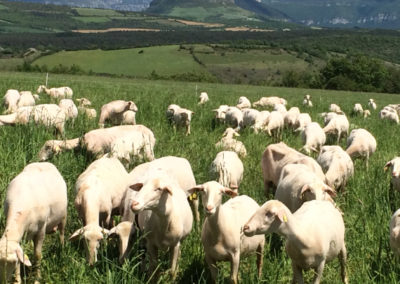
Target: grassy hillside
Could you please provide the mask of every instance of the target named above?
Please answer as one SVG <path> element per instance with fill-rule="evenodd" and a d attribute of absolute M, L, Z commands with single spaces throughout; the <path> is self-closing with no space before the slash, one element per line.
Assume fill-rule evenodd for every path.
<path fill-rule="evenodd" d="M 359 102 L 365 106 L 370 97 L 375 98 L 379 107 L 399 101 L 399 95 L 364 93 L 337 92 L 314 90 L 273 88 L 238 85 L 202 84 L 60 75 L 50 75 L 50 86 L 69 85 L 74 91 L 74 97 L 88 97 L 97 110 L 106 102 L 115 99 L 133 99 L 138 105 L 137 121 L 152 129 L 157 140 L 155 151 L 156 157 L 175 155 L 187 158 L 191 164 L 198 184 L 209 180 L 209 166 L 217 153 L 214 147 L 224 130 L 224 126 L 212 127 L 213 109 L 221 104 L 235 105 L 239 96 L 247 96 L 252 102 L 262 96 L 277 95 L 286 98 L 290 106 L 298 106 L 304 111 L 308 111 L 314 120 L 322 124 L 322 118 L 317 114 L 326 110 L 331 102 L 339 104 L 346 113 L 350 113 L 354 103 Z M 351 128 L 362 127 L 367 129 L 376 137 L 378 144 L 377 152 L 371 157 L 369 168 L 360 160 L 355 161 L 355 176 L 349 181 L 346 191 L 338 194 L 337 203 L 344 213 L 348 254 L 348 270 L 350 283 L 399 283 L 400 268 L 389 247 L 388 223 L 391 215 L 400 205 L 400 195 L 389 191 L 389 175 L 382 170 L 388 160 L 399 154 L 399 142 L 396 135 L 398 126 L 378 118 L 377 112 L 373 112 L 369 119 L 349 116 Z M 139 272 L 139 252 L 135 249 L 130 260 L 123 265 L 118 265 L 117 241 L 102 241 L 97 264 L 93 267 L 87 266 L 82 242 L 66 242 L 65 247 L 60 246 L 57 234 L 46 236 L 43 249 L 42 275 L 45 283 L 145 283 L 144 273 Z M 12 127 L 0 126 L 0 173 L 0 203 L 4 201 L 6 186 L 23 168 L 26 164 L 37 160 L 37 153 L 45 141 L 54 137 L 52 131 L 33 125 Z M 240 268 L 240 283 L 288 283 L 292 275 L 290 261 L 285 253 L 282 239 L 276 236 L 267 236 L 266 253 L 264 257 L 263 274 L 259 281 L 256 276 L 255 257 L 243 259 Z M 245 145 L 249 154 L 243 161 L 245 169 L 244 179 L 239 189 L 240 194 L 246 194 L 252 197 L 260 204 L 265 202 L 260 165 L 261 154 L 267 145 L 274 141 L 265 134 L 257 135 L 246 129 L 239 138 Z M 194 228 L 191 234 L 182 244 L 182 251 L 176 283 L 209 283 L 210 275 L 204 261 L 204 255 L 200 240 L 200 232 Z M 74 207 L 74 185 L 78 176 L 91 162 L 81 151 L 60 154 L 51 160 L 58 168 L 67 182 L 69 199 L 67 229 L 67 237 L 82 225 Z M 195 112 L 192 122 L 192 134 L 186 137 L 182 131 L 174 132 L 165 119 L 165 110 L 170 103 L 176 103 Z M 7 89 L 35 90 L 45 79 L 43 74 L 0 73 L 0 93 L 4 94 Z M 96 128 L 97 122 L 78 117 L 74 126 L 68 124 L 66 128 L 66 138 L 78 137 L 89 130 Z M 339 262 L 335 260 L 325 266 L 322 283 L 339 283 Z M 282 140 L 298 150 L 301 146 L 301 138 L 285 130 Z M 205 106 L 197 106 L 196 85 L 198 91 L 207 91 L 211 101 Z M 305 92 L 313 96 L 314 109 L 308 110 L 302 108 L 301 104 Z M 218 283 L 226 283 L 229 273 L 229 265 L 223 263 Z M 168 270 L 169 257 L 163 253 L 160 257 L 160 270 Z M 23 246 L 28 256 L 32 258 L 32 245 L 24 242 Z M 159 283 L 171 283 L 169 276 L 163 273 Z M 4 230 L 5 217 L 0 215 L 0 232 Z M 307 273 L 306 281 L 310 281 L 313 273 Z M 42 96 L 41 102 L 47 102 L 46 98 Z M 339 144 L 345 148 L 345 140 Z"/>

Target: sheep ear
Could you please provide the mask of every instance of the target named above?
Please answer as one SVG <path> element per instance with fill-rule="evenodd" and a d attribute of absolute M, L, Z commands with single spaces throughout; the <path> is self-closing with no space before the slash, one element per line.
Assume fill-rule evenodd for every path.
<path fill-rule="evenodd" d="M 229 188 L 234 190 L 238 189 L 238 188 L 237 184 L 236 184 L 232 182 L 229 184 Z"/>
<path fill-rule="evenodd" d="M 308 184 L 307 184 L 303 186 L 301 190 L 301 197 L 302 201 L 304 199 L 304 195 L 307 191 L 311 191 L 311 190 Z"/>
<path fill-rule="evenodd" d="M 135 183 L 137 184 L 130 185 L 129 188 L 135 191 L 140 191 L 143 186 L 143 183 Z"/>
<path fill-rule="evenodd" d="M 204 186 L 202 185 L 196 185 L 196 186 L 188 190 L 189 193 L 192 194 L 198 191 L 204 191 Z"/>
<path fill-rule="evenodd" d="M 163 186 L 165 187 L 161 188 L 163 191 L 167 191 L 170 195 L 174 194 L 172 192 L 172 189 L 168 186 Z"/>
<path fill-rule="evenodd" d="M 330 187 L 327 187 L 323 190 L 326 192 L 333 198 L 337 197 L 336 196 L 336 191 Z"/>
<path fill-rule="evenodd" d="M 32 265 L 27 255 L 24 254 L 22 249 L 19 245 L 16 251 L 16 254 L 20 262 L 24 264 L 26 266 L 32 266 Z"/>
<path fill-rule="evenodd" d="M 70 236 L 69 240 L 71 241 L 75 240 L 79 237 L 84 233 L 84 229 L 82 228 L 81 228 L 77 230 Z"/>
<path fill-rule="evenodd" d="M 287 216 L 284 210 L 282 209 L 280 210 L 276 213 L 276 217 L 279 217 L 277 218 L 281 221 L 279 222 L 286 223 L 288 221 Z"/>
<path fill-rule="evenodd" d="M 226 188 L 226 186 L 223 190 L 223 192 L 233 198 L 234 197 L 236 197 L 238 195 L 237 192 L 229 188 Z"/>
<path fill-rule="evenodd" d="M 390 161 L 386 163 L 383 169 L 385 170 L 383 171 L 387 171 L 388 169 L 392 164 L 392 162 Z"/>

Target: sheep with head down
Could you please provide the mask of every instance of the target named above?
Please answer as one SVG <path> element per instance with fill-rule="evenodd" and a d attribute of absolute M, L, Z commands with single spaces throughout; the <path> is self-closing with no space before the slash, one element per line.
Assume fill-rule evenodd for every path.
<path fill-rule="evenodd" d="M 123 120 L 123 116 L 124 112 L 130 110 L 134 112 L 135 112 L 139 111 L 136 105 L 133 101 L 115 100 L 106 104 L 101 107 L 99 122 L 99 127 L 104 127 L 106 121 L 110 121 L 113 125 L 120 125 Z"/>

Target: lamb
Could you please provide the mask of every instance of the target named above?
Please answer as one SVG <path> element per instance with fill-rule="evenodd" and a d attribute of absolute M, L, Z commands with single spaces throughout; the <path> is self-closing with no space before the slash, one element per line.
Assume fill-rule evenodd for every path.
<path fill-rule="evenodd" d="M 274 107 L 275 104 L 282 104 L 286 106 L 287 105 L 287 101 L 285 99 L 273 96 L 271 97 L 263 97 L 259 100 L 253 103 L 253 107 Z"/>
<path fill-rule="evenodd" d="M 243 114 L 239 108 L 235 107 L 229 107 L 225 115 L 225 123 L 234 128 L 238 131 L 242 127 L 243 121 Z"/>
<path fill-rule="evenodd" d="M 82 107 L 78 106 L 78 113 L 80 113 L 84 114 L 87 118 L 91 119 L 95 119 L 97 116 L 97 112 L 94 108 L 90 108 Z"/>
<path fill-rule="evenodd" d="M 374 99 L 370 98 L 372 99 L 369 99 L 368 103 L 368 107 L 371 109 L 376 110 L 377 107 L 375 102 Z"/>
<path fill-rule="evenodd" d="M 253 126 L 251 126 L 251 130 L 252 128 L 256 134 L 263 130 L 264 129 L 267 122 L 267 119 L 270 114 L 270 112 L 268 111 L 260 111 L 256 118 L 255 122 Z"/>
<path fill-rule="evenodd" d="M 6 109 L 4 113 L 6 114 L 15 112 L 17 110 L 18 106 L 17 104 L 20 97 L 20 94 L 18 90 L 13 89 L 9 89 L 6 93 L 3 98 L 4 102 L 3 103 Z"/>
<path fill-rule="evenodd" d="M 316 200 L 305 202 L 293 215 L 288 208 L 281 201 L 271 200 L 263 204 L 250 219 L 244 227 L 243 231 L 246 236 L 252 236 L 256 234 L 266 234 L 275 232 L 286 237 L 286 251 L 292 261 L 293 275 L 292 283 L 304 283 L 302 274 L 302 270 L 314 269 L 316 273 L 313 283 L 320 283 L 325 264 L 332 260 L 338 255 L 341 268 L 341 278 L 344 283 L 348 283 L 348 279 L 345 266 L 347 255 L 344 238 L 345 232 L 345 228 L 342 216 L 340 212 L 331 202 Z"/>
<path fill-rule="evenodd" d="M 291 212 L 294 212 L 299 209 L 304 202 L 312 200 L 325 200 L 334 202 L 332 198 L 336 197 L 336 192 L 326 184 L 314 173 L 305 165 L 301 164 L 288 164 L 282 168 L 282 170 L 275 195 L 274 199 L 279 200 L 288 207 Z"/>
<path fill-rule="evenodd" d="M 288 112 L 285 114 L 284 119 L 284 125 L 290 128 L 294 128 L 295 124 L 296 124 L 299 114 L 300 116 L 300 111 L 298 107 L 291 107 Z"/>
<path fill-rule="evenodd" d="M 236 152 L 239 155 L 243 158 L 247 156 L 247 151 L 244 145 L 241 141 L 234 139 L 234 136 L 240 136 L 240 134 L 235 131 L 235 130 L 231 128 L 227 128 L 223 134 L 223 136 L 220 141 L 215 144 L 215 147 L 220 148 L 224 150 L 228 150 Z"/>
<path fill-rule="evenodd" d="M 311 96 L 308 94 L 304 96 L 303 105 L 307 107 L 312 107 L 313 105 L 311 100 Z"/>
<path fill-rule="evenodd" d="M 241 96 L 238 100 L 236 107 L 239 109 L 242 109 L 251 108 L 251 103 L 248 98 L 244 97 L 246 96 Z"/>
<path fill-rule="evenodd" d="M 325 173 L 326 179 L 327 184 L 336 190 L 344 190 L 348 180 L 354 173 L 354 167 L 353 162 L 348 154 L 339 146 L 323 146 L 317 159 L 317 163 L 318 162 Z"/>
<path fill-rule="evenodd" d="M 86 98 L 77 98 L 76 100 L 78 103 L 78 107 L 82 107 L 84 108 L 90 106 L 91 106 L 92 102 L 91 104 L 91 101 Z"/>
<path fill-rule="evenodd" d="M 4 205 L 4 212 L 6 216 L 6 226 L 5 231 L 0 241 L 0 260 L 2 264 L 0 267 L 1 282 L 10 282 L 14 270 L 16 283 L 21 283 L 20 270 L 20 262 L 27 266 L 31 266 L 31 263 L 21 247 L 20 242 L 25 234 L 28 240 L 33 239 L 34 243 L 34 252 L 36 263 L 36 277 L 40 279 L 40 264 L 42 257 L 42 246 L 46 234 L 52 233 L 59 229 L 61 243 L 64 244 L 64 233 L 67 216 L 67 187 L 63 178 L 55 166 L 50 163 L 31 163 L 26 166 L 21 173 L 16 176 L 10 183 L 7 189 L 6 197 Z"/>
<path fill-rule="evenodd" d="M 174 127 L 175 130 L 177 126 L 180 127 L 185 127 L 186 131 L 185 134 L 187 135 L 185 136 L 190 135 L 191 126 L 190 125 L 192 117 L 192 116 L 194 113 L 193 111 L 183 108 L 178 108 L 180 109 L 176 109 L 173 113 L 172 119 L 172 123 Z"/>
<path fill-rule="evenodd" d="M 319 149 L 324 145 L 326 141 L 326 137 L 325 133 L 318 123 L 316 122 L 312 122 L 307 125 L 302 133 L 302 138 L 304 146 L 301 148 L 308 154 L 310 154 L 310 151 L 318 152 Z"/>
<path fill-rule="evenodd" d="M 346 116 L 344 115 L 338 115 L 334 117 L 329 121 L 329 122 L 323 129 L 323 130 L 326 134 L 330 134 L 337 135 L 337 142 L 338 144 L 342 136 L 346 135 L 347 136 L 348 135 L 349 127 L 349 122 Z"/>
<path fill-rule="evenodd" d="M 102 106 L 101 109 L 99 121 L 99 127 L 104 127 L 105 122 L 109 120 L 113 125 L 120 125 L 123 119 L 123 113 L 128 110 L 130 110 L 135 112 L 139 111 L 136 105 L 133 101 L 115 100 L 114 100 Z"/>
<path fill-rule="evenodd" d="M 364 129 L 353 129 L 350 134 L 347 140 L 347 147 L 346 152 L 353 160 L 360 157 L 365 158 L 366 162 L 366 166 L 368 167 L 368 162 L 369 158 L 376 150 L 377 145 L 376 141 L 374 137 L 371 133 Z"/>
<path fill-rule="evenodd" d="M 59 134 L 64 135 L 64 126 L 66 119 L 66 113 L 58 106 L 54 104 L 41 104 L 41 105 L 22 107 L 18 108 L 16 112 L 12 114 L 6 115 L 0 115 L 0 125 L 28 124 L 32 119 L 35 123 L 44 125 L 47 127 L 54 127 L 58 130 Z"/>
<path fill-rule="evenodd" d="M 201 239 L 205 253 L 205 259 L 211 272 L 212 282 L 216 282 L 218 270 L 216 264 L 217 261 L 229 261 L 231 264 L 231 270 L 230 277 L 232 283 L 237 283 L 240 259 L 252 253 L 257 253 L 257 263 L 258 277 L 261 278 L 262 269 L 263 255 L 265 239 L 263 235 L 249 237 L 243 236 L 242 229 L 246 221 L 255 213 L 259 206 L 253 199 L 245 195 L 238 196 L 222 204 L 222 194 L 226 194 L 233 197 L 236 196 L 236 192 L 214 181 L 211 181 L 197 186 L 193 190 L 200 192 L 202 197 L 202 203 L 207 216 L 204 222 L 201 235 Z"/>
<path fill-rule="evenodd" d="M 225 123 L 225 121 L 226 113 L 229 107 L 228 105 L 220 105 L 218 108 L 213 110 L 215 113 L 215 120 L 220 123 Z"/>
<path fill-rule="evenodd" d="M 171 274 L 173 279 L 175 279 L 177 270 L 177 264 L 180 253 L 181 242 L 188 236 L 192 229 L 193 217 L 187 198 L 186 194 L 175 179 L 161 170 L 155 170 L 147 173 L 140 182 L 130 185 L 131 190 L 137 191 L 131 203 L 131 208 L 135 214 L 139 214 L 138 218 L 139 222 L 139 227 L 144 231 L 148 256 L 150 261 L 149 271 L 153 274 L 156 269 L 157 265 L 158 249 L 164 250 L 168 248 L 171 253 Z"/>
<path fill-rule="evenodd" d="M 312 122 L 310 115 L 307 113 L 300 113 L 297 117 L 296 124 L 295 122 L 294 128 L 295 126 L 295 131 L 298 132 L 303 131 L 306 126 L 310 123 Z"/>
<path fill-rule="evenodd" d="M 131 110 L 128 110 L 123 113 L 122 118 L 121 124 L 135 125 L 136 123 L 136 112 Z"/>
<path fill-rule="evenodd" d="M 397 111 L 393 110 L 390 110 L 384 109 L 379 112 L 379 117 L 382 119 L 386 119 L 394 121 L 397 124 L 399 124 L 399 117 Z"/>
<path fill-rule="evenodd" d="M 205 92 L 201 92 L 199 97 L 199 101 L 198 103 L 199 105 L 204 104 L 209 101 L 209 98 L 207 93 Z"/>
<path fill-rule="evenodd" d="M 40 85 L 37 90 L 38 95 L 39 94 L 43 92 L 43 91 L 48 95 L 53 98 L 57 99 L 68 98 L 72 98 L 73 94 L 73 92 L 71 88 L 69 87 L 64 87 L 52 88 L 48 89 L 46 86 L 42 85 Z"/>
<path fill-rule="evenodd" d="M 261 164 L 262 171 L 263 175 L 264 187 L 266 196 L 270 195 L 269 194 L 269 189 L 271 184 L 277 186 L 281 173 L 283 167 L 288 164 L 303 164 L 309 167 L 310 171 L 314 172 L 321 180 L 325 182 L 325 176 L 321 168 L 317 162 L 312 158 L 305 155 L 291 148 L 281 141 L 280 143 L 268 145 L 262 155 Z"/>
<path fill-rule="evenodd" d="M 269 136 L 273 136 L 277 139 L 281 133 L 283 129 L 284 124 L 284 120 L 283 116 L 280 112 L 276 111 L 272 111 L 265 121 L 265 126 L 263 130 L 267 132 Z"/>
<path fill-rule="evenodd" d="M 45 142 L 38 154 L 39 160 L 40 161 L 45 161 L 49 159 L 54 155 L 56 155 L 63 151 L 68 150 L 77 149 L 75 148 L 79 147 L 80 139 L 78 138 L 74 138 L 76 139 L 64 140 L 49 140 Z"/>
<path fill-rule="evenodd" d="M 364 110 L 363 113 L 363 117 L 366 118 L 371 115 L 370 110 Z"/>
<path fill-rule="evenodd" d="M 61 109 L 63 109 L 66 114 L 66 117 L 71 120 L 74 121 L 78 115 L 78 110 L 73 100 L 69 99 L 61 99 L 58 105 Z"/>
<path fill-rule="evenodd" d="M 243 120 L 242 127 L 249 127 L 254 125 L 257 119 L 257 117 L 260 113 L 259 111 L 254 109 L 249 108 L 245 108 L 247 109 L 242 110 L 243 116 Z"/>
<path fill-rule="evenodd" d="M 392 250 L 396 257 L 399 257 L 400 255 L 400 209 L 399 209 L 392 215 L 390 223 L 390 246 Z"/>
<path fill-rule="evenodd" d="M 19 107 L 28 106 L 34 106 L 35 104 L 35 99 L 30 91 L 22 91 L 21 90 L 20 95 L 17 105 L 18 109 Z"/>
<path fill-rule="evenodd" d="M 334 112 L 338 114 L 343 114 L 342 110 L 341 110 L 340 106 L 339 106 L 336 104 L 330 104 L 329 110 L 330 112 Z"/>
<path fill-rule="evenodd" d="M 358 114 L 363 114 L 364 111 L 361 104 L 360 103 L 356 103 L 353 108 L 353 113 L 357 115 Z"/>
<path fill-rule="evenodd" d="M 386 171 L 390 168 L 391 174 L 391 188 L 393 188 L 398 191 L 400 191 L 400 157 L 396 157 L 386 163 L 384 167 L 385 172 Z"/>
<path fill-rule="evenodd" d="M 75 240 L 82 236 L 85 238 L 86 259 L 92 266 L 97 260 L 97 248 L 101 239 L 103 239 L 103 234 L 107 234 L 110 232 L 100 226 L 110 228 L 112 224 L 112 213 L 120 207 L 128 182 L 128 174 L 123 166 L 118 159 L 105 156 L 93 162 L 89 166 L 78 178 L 75 185 L 76 196 L 75 201 L 75 206 L 78 212 L 79 217 L 83 220 L 83 227 L 77 230 L 71 235 L 70 240 Z"/>
<path fill-rule="evenodd" d="M 217 154 L 211 165 L 210 170 L 210 175 L 212 179 L 214 179 L 224 186 L 232 189 L 237 190 L 243 178 L 243 173 L 244 169 L 243 164 L 238 156 L 235 152 L 229 151 L 222 151 Z"/>

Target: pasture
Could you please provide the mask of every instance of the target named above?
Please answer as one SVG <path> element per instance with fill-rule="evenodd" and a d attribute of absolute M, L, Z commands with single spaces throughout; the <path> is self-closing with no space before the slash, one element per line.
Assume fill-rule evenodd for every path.
<path fill-rule="evenodd" d="M 389 191 L 389 175 L 382 170 L 387 161 L 399 154 L 399 125 L 378 119 L 378 111 L 373 111 L 370 118 L 354 117 L 350 115 L 354 103 L 359 102 L 365 107 L 369 98 L 374 98 L 380 108 L 389 103 L 399 103 L 400 96 L 391 94 L 359 93 L 233 85 L 171 82 L 61 75 L 50 75 L 49 86 L 70 86 L 74 91 L 74 98 L 85 97 L 90 99 L 97 110 L 106 102 L 116 99 L 134 100 L 139 109 L 136 118 L 138 123 L 143 124 L 152 129 L 157 140 L 155 148 L 156 157 L 171 155 L 183 157 L 190 160 L 198 185 L 209 180 L 209 167 L 218 151 L 214 146 L 224 131 L 224 126 L 213 126 L 213 109 L 222 104 L 235 105 L 239 96 L 247 96 L 252 102 L 263 96 L 278 95 L 288 100 L 288 106 L 299 106 L 301 110 L 309 112 L 315 122 L 324 123 L 318 113 L 327 111 L 330 103 L 337 103 L 348 116 L 352 128 L 365 128 L 375 136 L 378 144 L 376 153 L 371 157 L 369 168 L 360 160 L 355 161 L 355 175 L 349 182 L 345 192 L 339 194 L 336 200 L 344 215 L 348 256 L 347 268 L 350 283 L 399 283 L 400 267 L 389 247 L 389 221 L 394 210 L 400 207 L 400 195 Z M 62 247 L 56 234 L 46 236 L 43 248 L 42 277 L 44 283 L 144 283 L 148 280 L 140 270 L 140 257 L 143 252 L 135 245 L 130 258 L 123 266 L 118 264 L 117 240 L 102 241 L 97 262 L 93 268 L 86 263 L 83 242 L 68 242 Z M 23 168 L 27 163 L 37 161 L 37 153 L 45 141 L 54 137 L 53 131 L 33 124 L 13 127 L 0 126 L 0 205 L 4 202 L 6 186 Z M 290 261 L 284 250 L 284 244 L 279 236 L 267 236 L 262 278 L 257 280 L 255 256 L 241 260 L 239 275 L 240 283 L 290 283 L 292 274 Z M 265 202 L 260 163 L 261 155 L 267 145 L 274 142 L 267 134 L 255 134 L 246 128 L 238 138 L 247 147 L 248 155 L 244 160 L 244 178 L 238 192 L 251 196 L 260 204 Z M 176 283 L 209 283 L 210 275 L 204 260 L 204 254 L 200 239 L 200 230 L 194 226 L 191 234 L 183 243 Z M 70 151 L 54 157 L 49 161 L 55 164 L 67 182 L 69 203 L 66 238 L 82 225 L 73 204 L 75 196 L 74 184 L 78 176 L 92 161 L 81 151 Z M 4 94 L 7 89 L 29 90 L 34 91 L 45 81 L 45 74 L 8 73 L 3 71 L 0 75 L 0 93 Z M 183 130 L 175 132 L 165 119 L 165 110 L 172 102 L 195 112 L 192 122 L 192 134 L 186 138 Z M 97 121 L 89 121 L 80 116 L 74 123 L 66 126 L 66 139 L 78 137 L 90 130 L 97 128 Z M 339 264 L 336 259 L 325 267 L 322 283 L 340 283 Z M 284 130 L 283 141 L 298 150 L 302 145 L 300 136 Z M 229 276 L 228 263 L 220 263 L 219 283 L 226 283 Z M 303 108 L 301 103 L 306 92 L 311 94 L 314 106 L 311 110 Z M 204 106 L 197 105 L 199 91 L 207 91 L 211 100 Z M 160 269 L 165 272 L 169 266 L 169 256 L 163 253 L 160 257 Z M 25 253 L 32 258 L 32 243 L 22 243 Z M 168 273 L 162 273 L 159 283 L 171 283 Z M 3 233 L 5 222 L 2 209 L 0 212 L 0 232 Z M 48 102 L 46 96 L 42 95 L 41 103 Z M 310 281 L 312 274 L 308 273 L 306 279 Z M 344 139 L 340 145 L 346 147 Z"/>

